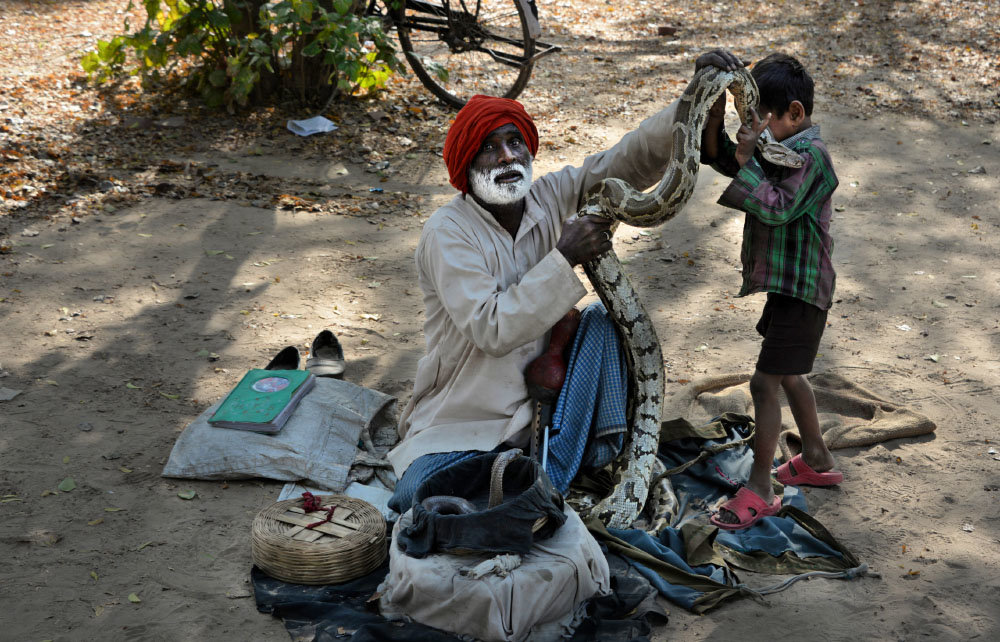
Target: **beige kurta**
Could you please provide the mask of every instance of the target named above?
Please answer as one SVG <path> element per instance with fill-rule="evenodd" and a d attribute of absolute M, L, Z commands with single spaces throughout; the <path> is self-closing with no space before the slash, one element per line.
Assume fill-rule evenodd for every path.
<path fill-rule="evenodd" d="M 459 195 L 435 212 L 425 225 L 416 251 L 418 277 L 426 307 L 425 332 L 427 353 L 418 363 L 412 399 L 402 411 L 399 426 L 401 441 L 388 455 L 398 477 L 415 459 L 429 453 L 475 450 L 490 451 L 502 443 L 523 447 L 527 442 L 533 407 L 522 375 L 527 364 L 545 350 L 548 330 L 587 293 L 585 287 L 556 245 L 563 222 L 577 211 L 588 189 L 606 177 L 618 177 L 643 190 L 660 180 L 671 151 L 670 131 L 676 103 L 647 119 L 609 150 L 587 157 L 581 167 L 567 167 L 541 177 L 532 184 L 520 228 L 514 240 L 473 198 Z"/>

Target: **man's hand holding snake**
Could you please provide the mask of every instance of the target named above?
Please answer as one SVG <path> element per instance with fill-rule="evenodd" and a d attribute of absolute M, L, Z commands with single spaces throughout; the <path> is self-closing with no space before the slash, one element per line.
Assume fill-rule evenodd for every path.
<path fill-rule="evenodd" d="M 578 265 L 594 259 L 612 249 L 611 237 L 612 237 L 611 227 L 614 222 L 613 219 L 595 216 L 571 217 L 563 225 L 557 248 L 572 266 Z"/>

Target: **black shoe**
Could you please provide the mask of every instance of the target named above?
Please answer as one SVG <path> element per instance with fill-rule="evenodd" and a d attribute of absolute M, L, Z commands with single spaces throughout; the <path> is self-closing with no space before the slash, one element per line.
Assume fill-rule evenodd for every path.
<path fill-rule="evenodd" d="M 323 330 L 313 341 L 310 355 L 306 362 L 306 368 L 317 376 L 342 379 L 345 368 L 345 362 L 343 350 L 338 340 L 330 330 Z"/>
<path fill-rule="evenodd" d="M 295 346 L 287 346 L 278 353 L 265 368 L 268 370 L 299 370 L 300 356 L 298 351 Z"/>

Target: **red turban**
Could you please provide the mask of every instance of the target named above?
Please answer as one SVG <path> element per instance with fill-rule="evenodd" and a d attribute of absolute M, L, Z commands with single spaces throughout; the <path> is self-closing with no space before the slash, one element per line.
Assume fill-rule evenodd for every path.
<path fill-rule="evenodd" d="M 531 117 L 519 102 L 511 99 L 493 97 L 482 95 L 474 95 L 458 113 L 446 136 L 443 152 L 443 157 L 449 173 L 450 183 L 464 194 L 468 192 L 468 168 L 486 136 L 499 127 L 512 123 L 519 129 L 533 158 L 536 155 L 539 143 L 538 133 Z"/>

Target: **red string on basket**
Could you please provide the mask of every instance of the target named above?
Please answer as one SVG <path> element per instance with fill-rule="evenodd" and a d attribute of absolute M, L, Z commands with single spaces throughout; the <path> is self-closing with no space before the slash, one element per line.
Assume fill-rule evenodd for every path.
<path fill-rule="evenodd" d="M 302 509 L 306 512 L 312 512 L 322 510 L 322 506 L 318 497 L 307 491 L 302 493 L 303 501 Z"/>
<path fill-rule="evenodd" d="M 324 519 L 310 524 L 304 527 L 310 529 L 331 521 L 335 511 L 337 505 L 333 505 L 329 507 Z"/>

